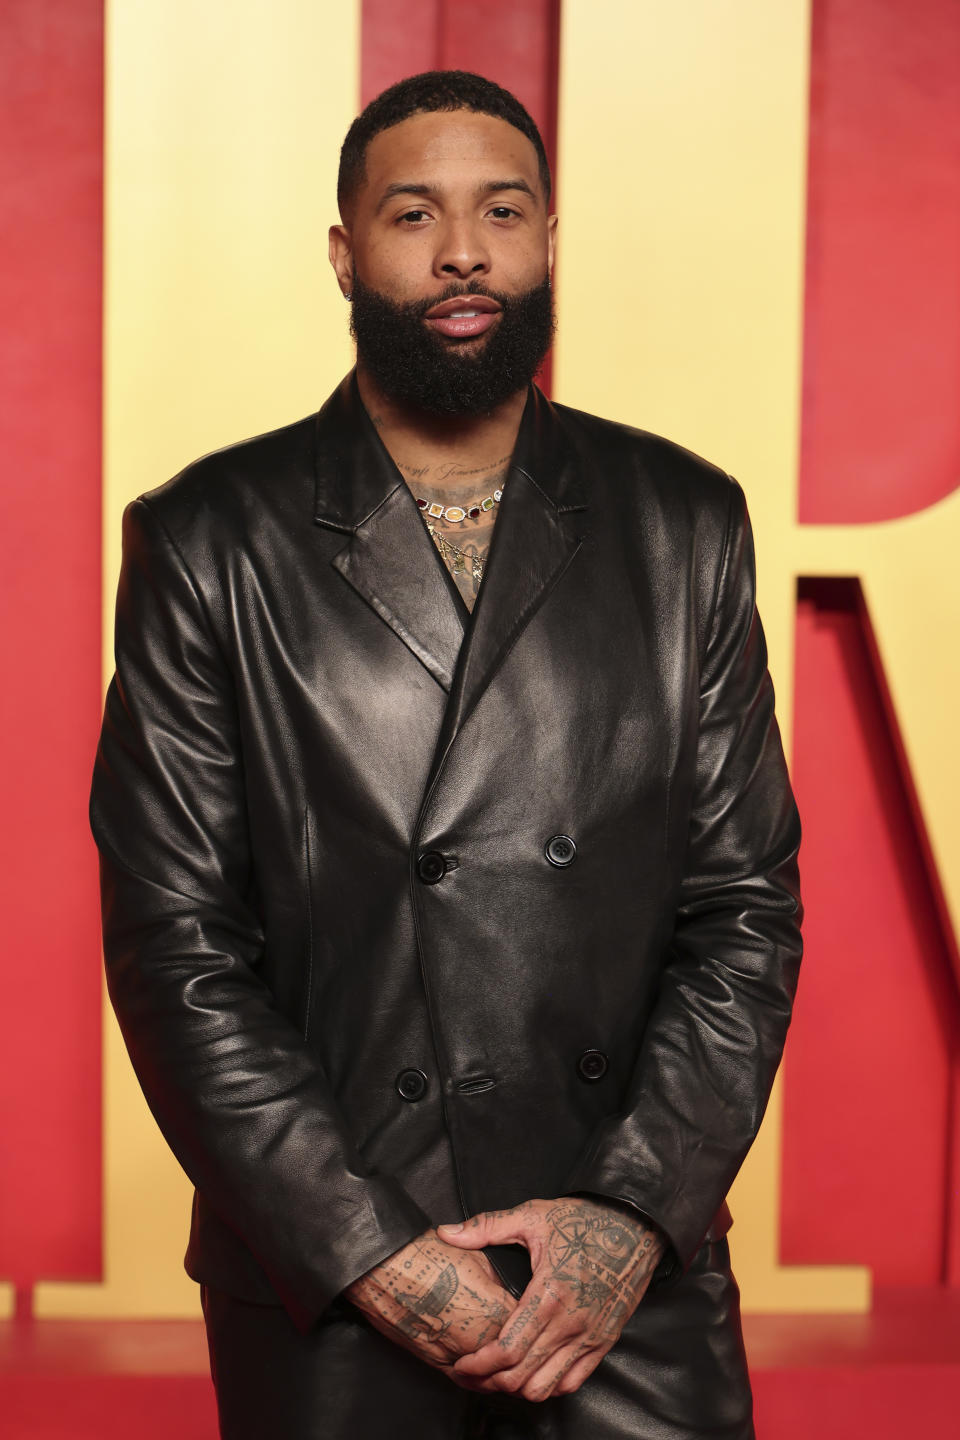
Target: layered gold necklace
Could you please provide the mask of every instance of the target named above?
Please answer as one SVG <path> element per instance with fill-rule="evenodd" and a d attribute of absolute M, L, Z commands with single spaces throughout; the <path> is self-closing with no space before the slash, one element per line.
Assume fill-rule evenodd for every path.
<path fill-rule="evenodd" d="M 443 560 L 453 572 L 462 573 L 469 570 L 474 580 L 480 581 L 483 576 L 486 557 L 466 551 L 452 543 L 428 518 L 441 519 L 454 524 L 461 523 L 467 518 L 475 519 L 492 510 L 499 504 L 502 497 L 502 489 L 498 489 L 467 506 L 453 505 L 444 506 L 438 502 L 431 502 L 416 496 L 416 503 L 424 517 L 427 529 L 432 537 Z"/>
<path fill-rule="evenodd" d="M 462 573 L 469 569 L 472 576 L 476 581 L 482 580 L 486 557 L 476 553 L 465 552 L 453 544 L 433 525 L 428 523 L 427 528 L 434 541 L 443 560 L 453 572 Z"/>

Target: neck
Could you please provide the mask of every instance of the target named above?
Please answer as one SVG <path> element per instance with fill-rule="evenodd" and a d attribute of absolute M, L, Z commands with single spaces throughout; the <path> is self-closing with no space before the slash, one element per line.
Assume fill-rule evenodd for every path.
<path fill-rule="evenodd" d="M 412 473 L 429 474 L 434 485 L 443 487 L 446 474 L 452 487 L 462 487 L 464 470 L 492 468 L 513 452 L 527 396 L 526 386 L 493 411 L 479 416 L 435 416 L 402 407 L 383 392 L 359 363 L 357 377 L 360 396 L 387 450 L 409 482 Z"/>

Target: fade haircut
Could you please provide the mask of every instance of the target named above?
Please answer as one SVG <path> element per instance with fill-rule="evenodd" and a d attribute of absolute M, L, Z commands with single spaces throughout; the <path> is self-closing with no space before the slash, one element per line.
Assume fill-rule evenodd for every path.
<path fill-rule="evenodd" d="M 460 70 L 435 70 L 421 73 L 401 80 L 373 99 L 350 126 L 341 149 L 337 191 L 338 206 L 342 217 L 351 206 L 365 178 L 365 159 L 367 148 L 375 136 L 418 113 L 470 111 L 502 119 L 526 136 L 534 145 L 538 159 L 540 180 L 546 203 L 551 195 L 551 175 L 545 147 L 538 128 L 526 109 L 512 93 L 480 75 Z"/>

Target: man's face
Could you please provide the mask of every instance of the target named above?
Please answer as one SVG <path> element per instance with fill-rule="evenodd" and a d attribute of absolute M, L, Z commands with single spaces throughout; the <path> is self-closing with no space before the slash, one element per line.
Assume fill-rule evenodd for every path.
<path fill-rule="evenodd" d="M 501 119 L 467 111 L 417 114 L 375 137 L 366 151 L 366 177 L 345 225 L 331 229 L 331 259 L 344 292 L 354 294 L 352 322 L 360 363 L 387 394 L 401 402 L 433 413 L 466 415 L 490 411 L 528 383 L 550 345 L 553 319 L 549 277 L 553 256 L 556 217 L 548 217 L 534 147 L 523 134 Z"/>

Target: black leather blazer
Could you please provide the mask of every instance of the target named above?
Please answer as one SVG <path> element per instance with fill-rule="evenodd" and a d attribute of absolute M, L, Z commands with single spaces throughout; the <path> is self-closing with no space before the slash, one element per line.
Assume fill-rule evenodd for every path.
<path fill-rule="evenodd" d="M 467 1213 L 581 1190 L 638 1206 L 668 1234 L 678 1267 L 687 1265 L 713 1223 L 758 1127 L 784 1043 L 799 964 L 798 820 L 784 764 L 754 593 L 752 542 L 742 490 L 722 472 L 668 441 L 551 403 L 531 387 L 475 612 L 469 616 L 349 376 L 317 415 L 206 457 L 127 507 L 116 625 L 116 675 L 109 688 L 93 783 L 90 819 L 101 857 L 105 955 L 110 996 L 150 1109 L 197 1190 L 186 1267 L 193 1277 L 250 1299 L 281 1301 L 304 1330 L 348 1283 L 429 1225 Z"/>

